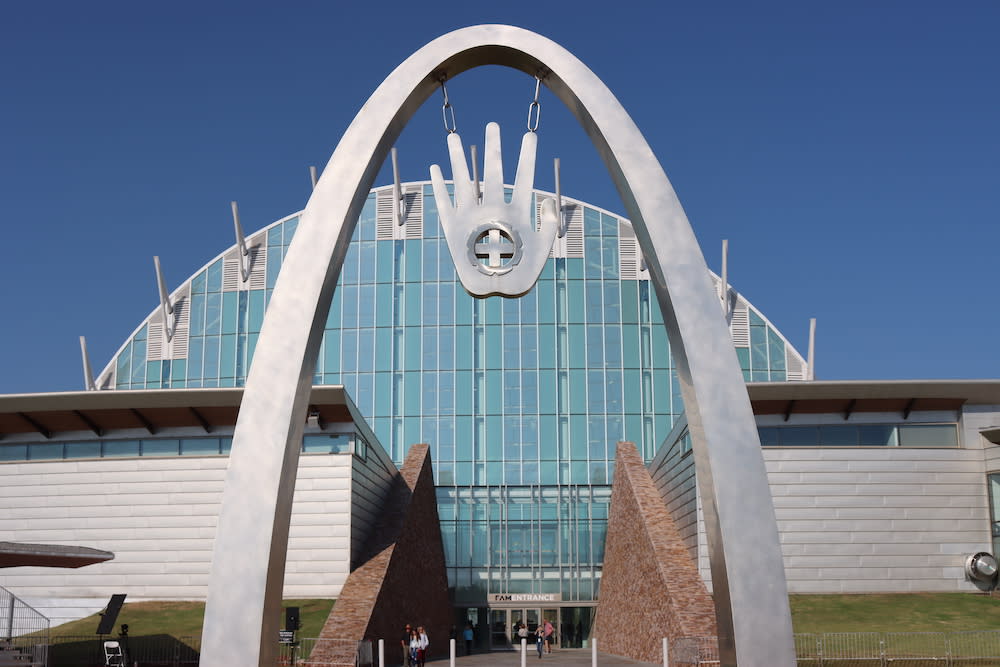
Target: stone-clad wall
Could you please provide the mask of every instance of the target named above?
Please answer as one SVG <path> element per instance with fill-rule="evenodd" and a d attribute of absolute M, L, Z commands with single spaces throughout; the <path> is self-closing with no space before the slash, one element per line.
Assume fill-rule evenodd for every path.
<path fill-rule="evenodd" d="M 320 635 L 320 639 L 356 640 L 367 639 L 385 639 L 387 660 L 395 661 L 399 652 L 399 636 L 405 623 L 425 627 L 431 641 L 430 655 L 447 655 L 449 631 L 453 621 L 429 450 L 425 443 L 411 447 L 358 566 L 349 576 Z M 318 663 L 334 661 L 334 643 L 325 646 L 321 640 L 314 650 L 310 660 Z"/>
<path fill-rule="evenodd" d="M 594 634 L 602 651 L 648 662 L 662 662 L 662 637 L 714 636 L 717 634 L 713 603 L 685 544 L 633 443 L 618 443 L 604 563 Z"/>

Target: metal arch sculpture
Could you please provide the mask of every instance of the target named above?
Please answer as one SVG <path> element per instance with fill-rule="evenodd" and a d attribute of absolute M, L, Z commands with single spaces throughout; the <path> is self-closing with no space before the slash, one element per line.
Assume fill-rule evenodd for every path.
<path fill-rule="evenodd" d="M 274 665 L 293 490 L 313 372 L 330 303 L 354 227 L 378 171 L 409 118 L 439 86 L 439 80 L 482 65 L 505 65 L 533 75 L 546 70 L 545 84 L 571 109 L 590 137 L 608 169 L 636 231 L 664 317 L 684 399 L 703 504 L 723 664 L 793 666 L 795 658 L 785 578 L 772 500 L 745 383 L 697 240 L 666 175 L 630 116 L 600 79 L 566 49 L 535 33 L 506 25 L 483 25 L 456 30 L 429 43 L 400 64 L 371 95 L 343 136 L 308 201 L 274 289 L 245 388 L 228 469 L 214 549 L 202 644 L 201 666 Z"/>

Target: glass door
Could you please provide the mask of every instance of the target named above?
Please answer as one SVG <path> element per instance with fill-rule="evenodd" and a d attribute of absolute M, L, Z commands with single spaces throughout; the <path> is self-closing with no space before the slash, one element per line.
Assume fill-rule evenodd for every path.
<path fill-rule="evenodd" d="M 493 650 L 502 650 L 510 647 L 509 623 L 510 624 L 508 609 L 491 609 L 489 617 L 490 619 L 490 648 Z"/>
<path fill-rule="evenodd" d="M 556 607 L 551 609 L 544 609 L 542 613 L 542 618 L 541 622 L 544 628 L 546 621 L 552 625 L 553 630 L 549 638 L 549 648 L 554 649 L 558 647 L 559 638 L 560 632 L 559 611 Z"/>

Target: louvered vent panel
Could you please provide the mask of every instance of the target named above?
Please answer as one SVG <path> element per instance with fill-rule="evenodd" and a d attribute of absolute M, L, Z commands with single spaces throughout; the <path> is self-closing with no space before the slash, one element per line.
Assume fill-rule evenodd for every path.
<path fill-rule="evenodd" d="M 584 254 L 583 229 L 583 207 L 580 205 L 573 204 L 571 205 L 563 205 L 566 210 L 564 214 L 568 221 L 568 228 L 565 236 L 566 244 L 566 256 L 569 258 L 583 258 Z"/>
<path fill-rule="evenodd" d="M 164 336 L 162 323 L 154 323 L 150 322 L 148 326 L 147 341 L 147 345 L 146 350 L 147 352 L 146 361 L 158 361 L 162 359 L 162 347 Z"/>
<path fill-rule="evenodd" d="M 639 254 L 637 240 L 634 238 L 619 238 L 620 266 L 621 279 L 626 280 L 638 280 L 638 258 Z"/>
<path fill-rule="evenodd" d="M 786 376 L 787 380 L 794 381 L 800 381 L 805 379 L 805 369 L 804 365 L 796 355 L 789 352 L 786 346 L 786 365 L 787 371 Z"/>
<path fill-rule="evenodd" d="M 405 187 L 403 203 L 405 215 L 405 238 L 410 239 L 419 239 L 423 238 L 423 194 L 422 185 Z"/>
<path fill-rule="evenodd" d="M 394 237 L 394 227 L 392 197 L 392 188 L 377 191 L 376 198 L 376 232 L 378 240 L 392 240 Z"/>
<path fill-rule="evenodd" d="M 174 359 L 186 359 L 188 354 L 189 328 L 189 309 L 188 298 L 184 297 L 178 299 L 174 305 L 175 331 L 170 342 L 170 351 L 169 358 Z"/>
<path fill-rule="evenodd" d="M 262 244 L 253 247 L 249 249 L 250 255 L 250 270 L 249 285 L 250 289 L 265 289 L 266 283 L 267 246 Z"/>
<path fill-rule="evenodd" d="M 238 255 L 239 251 L 236 249 L 237 257 L 233 258 L 225 258 L 223 268 L 223 283 L 222 287 L 224 292 L 236 291 L 239 290 L 242 281 L 241 266 L 241 261 Z"/>
<path fill-rule="evenodd" d="M 750 339 L 748 311 L 748 307 L 744 304 L 739 304 L 734 308 L 731 326 L 730 324 L 734 346 L 739 347 L 749 347 Z"/>

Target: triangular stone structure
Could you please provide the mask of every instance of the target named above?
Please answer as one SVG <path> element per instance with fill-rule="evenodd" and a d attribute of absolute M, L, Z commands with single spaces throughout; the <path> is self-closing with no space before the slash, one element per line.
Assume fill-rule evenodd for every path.
<path fill-rule="evenodd" d="M 684 542 L 635 445 L 630 442 L 619 442 L 617 448 L 616 463 L 594 633 L 601 651 L 647 662 L 662 663 L 662 638 L 713 637 L 717 634 L 713 601 Z"/>
<path fill-rule="evenodd" d="M 354 664 L 354 648 L 361 639 L 385 640 L 386 660 L 390 663 L 400 661 L 400 636 L 406 623 L 425 627 L 431 642 L 429 651 L 430 655 L 447 655 L 450 626 L 454 624 L 428 444 L 418 444 L 411 447 L 367 544 L 361 563 L 349 576 L 320 634 L 319 640 L 305 665 Z"/>

